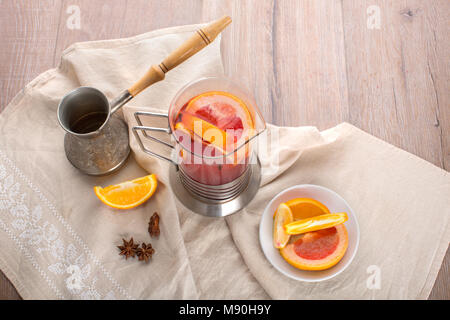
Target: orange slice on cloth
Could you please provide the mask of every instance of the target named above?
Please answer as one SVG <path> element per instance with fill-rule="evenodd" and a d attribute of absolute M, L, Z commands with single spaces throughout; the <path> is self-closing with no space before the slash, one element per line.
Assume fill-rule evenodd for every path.
<path fill-rule="evenodd" d="M 310 232 L 300 235 L 291 237 L 291 241 L 285 247 L 280 249 L 280 253 L 287 262 L 298 269 L 307 270 L 324 270 L 330 268 L 338 263 L 344 256 L 348 246 L 348 234 L 346 228 L 342 223 L 333 227 L 316 231 Z"/>
<path fill-rule="evenodd" d="M 348 217 L 347 213 L 338 213 L 326 214 L 300 220 L 295 221 L 284 225 L 284 230 L 287 234 L 292 235 L 300 234 L 315 231 L 332 227 L 343 223 L 347 221 Z"/>
<path fill-rule="evenodd" d="M 330 213 L 329 209 L 325 205 L 318 201 L 310 198 L 296 198 L 286 202 L 286 205 L 292 210 L 294 220 L 299 220 Z"/>
<path fill-rule="evenodd" d="M 102 202 L 111 207 L 119 209 L 130 209 L 136 207 L 145 202 L 153 195 L 157 187 L 157 178 L 155 174 L 150 175 L 103 188 L 99 186 L 95 186 L 94 189 L 96 195 Z"/>
<path fill-rule="evenodd" d="M 281 203 L 277 208 L 274 220 L 273 227 L 273 241 L 274 247 L 279 249 L 284 248 L 290 239 L 290 235 L 286 233 L 283 227 L 286 224 L 290 224 L 293 220 L 292 213 L 290 209 L 285 203 Z"/>

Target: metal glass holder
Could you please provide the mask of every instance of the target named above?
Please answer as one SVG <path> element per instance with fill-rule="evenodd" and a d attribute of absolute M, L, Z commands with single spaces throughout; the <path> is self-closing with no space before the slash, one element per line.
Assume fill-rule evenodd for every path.
<path fill-rule="evenodd" d="M 259 159 L 256 157 L 256 163 L 251 163 L 243 175 L 228 184 L 216 186 L 205 185 L 195 181 L 181 171 L 183 170 L 178 170 L 173 166 L 169 166 L 169 179 L 170 185 L 177 199 L 187 208 L 194 212 L 205 216 L 214 217 L 222 217 L 230 215 L 239 211 L 245 207 L 254 197 L 259 189 L 261 178 L 261 165 Z M 222 193 L 221 187 L 227 189 L 224 194 L 228 194 L 228 197 L 216 197 Z M 229 193 L 231 189 L 228 185 L 232 183 L 236 189 L 231 196 Z M 193 184 L 196 188 L 206 189 L 200 193 L 191 187 Z"/>
<path fill-rule="evenodd" d="M 170 125 L 166 128 L 162 127 L 154 127 L 144 126 L 140 118 L 142 116 L 151 116 L 168 118 L 167 114 L 151 112 L 145 112 L 142 111 L 133 113 L 138 125 L 133 127 L 132 131 L 142 151 L 150 155 L 174 164 L 169 167 L 169 180 L 170 186 L 176 197 L 184 206 L 194 212 L 205 216 L 216 217 L 223 217 L 234 213 L 244 208 L 255 196 L 259 188 L 261 180 L 261 165 L 259 159 L 254 154 L 247 168 L 242 175 L 228 183 L 221 185 L 207 185 L 199 182 L 189 177 L 177 163 L 170 158 L 154 152 L 145 147 L 139 134 L 141 131 L 143 137 L 168 147 L 174 151 L 175 147 L 169 143 L 148 134 L 147 132 L 152 131 L 160 132 L 171 134 Z"/>

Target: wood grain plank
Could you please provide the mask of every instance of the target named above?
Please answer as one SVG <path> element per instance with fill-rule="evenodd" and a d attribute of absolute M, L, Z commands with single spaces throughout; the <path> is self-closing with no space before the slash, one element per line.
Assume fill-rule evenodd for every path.
<path fill-rule="evenodd" d="M 436 68 L 447 60 L 448 51 L 436 46 L 435 35 L 439 33 L 444 34 L 447 27 L 443 22 L 430 22 L 438 8 L 447 6 L 443 2 L 431 1 L 411 0 L 405 1 L 367 0 L 363 1 L 343 1 L 343 10 L 349 94 L 350 118 L 352 123 L 365 130 L 440 167 L 444 167 L 444 158 L 441 143 L 443 131 L 440 124 L 447 126 L 448 119 L 444 120 L 444 101 L 448 101 L 448 84 L 446 89 L 444 76 L 450 73 L 444 69 L 438 74 Z M 381 16 L 380 30 L 368 29 L 366 9 L 373 4 L 380 8 Z M 438 76 L 443 81 L 436 85 Z"/>
<path fill-rule="evenodd" d="M 59 14 L 60 2 L 56 0 L 40 1 L 29 1 L 25 0 L 15 1 L 0 1 L 0 25 L 1 35 L 0 58 L 0 111 L 2 111 L 15 95 L 30 81 L 38 75 L 48 69 L 53 67 L 53 60 L 55 52 L 55 45 L 59 20 Z"/>
<path fill-rule="evenodd" d="M 450 249 L 447 250 L 445 257 L 438 275 L 432 290 L 430 294 L 429 299 L 434 300 L 450 300 L 449 280 L 450 278 Z"/>
<path fill-rule="evenodd" d="M 432 31 L 432 38 L 430 34 L 427 39 L 428 54 L 427 58 L 428 64 L 428 72 L 433 88 L 436 101 L 436 126 L 440 133 L 440 141 L 442 149 L 442 167 L 448 171 L 450 170 L 450 72 L 450 18 L 450 1 L 444 0 L 437 0 L 433 5 L 428 8 L 426 19 L 427 28 Z"/>
<path fill-rule="evenodd" d="M 56 40 L 59 21 L 60 1 L 54 0 L 36 1 L 19 0 L 21 1 L 0 1 L 0 28 L 2 36 L 0 50 L 0 113 L 16 94 L 29 82 L 41 73 L 53 67 Z M 4 274 L 0 271 L 0 299 L 20 299 L 20 296 Z"/>
<path fill-rule="evenodd" d="M 345 34 L 345 41 L 350 113 L 350 122 L 384 140 L 421 157 L 440 167 L 448 169 L 449 154 L 450 106 L 448 85 L 450 73 L 448 61 L 449 44 L 448 19 L 449 1 L 427 1 L 413 0 L 401 1 L 368 0 L 364 1 L 343 1 L 343 18 Z M 448 252 L 431 295 L 434 298 L 448 298 L 448 286 L 450 258 Z M 380 7 L 381 19 L 380 29 L 367 29 L 367 8 L 373 5 Z"/>
<path fill-rule="evenodd" d="M 102 1 L 82 0 L 62 0 L 60 13 L 61 17 L 61 22 L 58 29 L 58 35 L 55 52 L 54 64 L 55 66 L 59 63 L 62 52 L 70 45 L 76 42 L 119 38 L 124 25 L 123 20 L 127 6 L 127 0 Z M 80 20 L 79 29 L 73 27 L 72 18 L 75 14 L 75 10 L 79 10 L 79 16 Z"/>
<path fill-rule="evenodd" d="M 276 106 L 273 112 L 274 122 L 281 125 L 313 125 L 321 129 L 328 128 L 348 119 L 348 109 L 347 82 L 345 68 L 344 39 L 342 24 L 342 10 L 340 1 L 279 1 L 274 4 L 274 59 L 276 82 L 276 89 L 273 96 Z"/>
<path fill-rule="evenodd" d="M 214 11 L 230 14 L 234 22 L 229 34 L 225 33 L 226 48 L 223 48 L 225 69 L 228 74 L 249 87 L 266 121 L 281 125 L 315 125 L 323 129 L 337 124 L 348 119 L 347 96 L 347 85 L 345 75 L 345 61 L 340 2 L 318 1 L 228 1 L 226 6 L 216 7 Z"/>
<path fill-rule="evenodd" d="M 123 18 L 123 26 L 119 37 L 128 37 L 158 29 L 180 25 L 193 24 L 203 22 L 201 18 L 202 6 L 202 1 L 198 0 L 188 0 L 184 1 L 170 0 L 161 1 L 155 0 L 134 0 L 128 3 Z"/>
<path fill-rule="evenodd" d="M 14 287 L 11 283 L 1 271 L 0 272 L 0 300 L 18 300 L 22 298 L 20 296 Z"/>
<path fill-rule="evenodd" d="M 271 92 L 275 85 L 274 69 L 272 55 L 273 57 L 273 1 L 228 1 L 225 5 L 213 7 L 210 2 L 204 5 L 204 15 L 213 20 L 214 15 L 219 16 L 223 14 L 227 14 L 231 16 L 233 20 L 231 27 L 223 33 L 222 49 L 225 74 L 245 86 L 254 97 L 259 108 L 267 121 L 272 121 L 272 111 L 274 107 L 271 96 Z"/>

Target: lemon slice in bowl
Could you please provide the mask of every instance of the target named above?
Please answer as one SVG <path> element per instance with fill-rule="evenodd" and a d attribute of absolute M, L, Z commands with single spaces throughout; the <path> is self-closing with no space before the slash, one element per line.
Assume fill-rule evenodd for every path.
<path fill-rule="evenodd" d="M 284 225 L 284 229 L 287 234 L 292 235 L 301 234 L 318 230 L 330 228 L 343 223 L 347 221 L 348 217 L 347 213 L 343 212 L 341 213 L 337 213 L 325 214 L 313 217 L 295 221 Z"/>
<path fill-rule="evenodd" d="M 281 203 L 278 207 L 275 214 L 273 226 L 273 243 L 274 247 L 279 249 L 284 248 L 290 239 L 290 235 L 286 233 L 284 229 L 284 225 L 293 222 L 293 216 L 291 211 L 289 207 L 285 203 Z"/>

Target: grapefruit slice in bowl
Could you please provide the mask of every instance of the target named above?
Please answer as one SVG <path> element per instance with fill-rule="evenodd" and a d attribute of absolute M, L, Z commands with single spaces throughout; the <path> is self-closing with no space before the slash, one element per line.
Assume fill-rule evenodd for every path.
<path fill-rule="evenodd" d="M 312 282 L 323 281 L 335 277 L 346 269 L 351 263 L 356 253 L 359 242 L 359 227 L 356 217 L 348 203 L 340 196 L 332 190 L 316 185 L 298 185 L 282 191 L 271 200 L 265 209 L 261 217 L 259 232 L 260 243 L 264 254 L 268 261 L 281 273 L 293 279 L 300 281 Z M 347 212 L 348 219 L 345 223 L 329 228 L 298 235 L 292 235 L 287 245 L 281 249 L 275 248 L 273 240 L 274 214 L 280 204 L 299 198 L 304 199 L 308 198 L 316 200 L 330 210 L 321 210 L 322 214 L 330 212 Z M 313 244 L 321 243 L 321 250 L 316 250 Z M 292 209 L 292 202 L 290 208 Z"/>
<path fill-rule="evenodd" d="M 329 228 L 306 233 L 301 236 L 293 242 L 280 249 L 280 253 L 288 263 L 299 269 L 306 270 L 325 270 L 332 267 L 338 263 L 344 256 L 348 246 L 348 234 L 345 225 L 341 224 L 336 226 Z"/>

